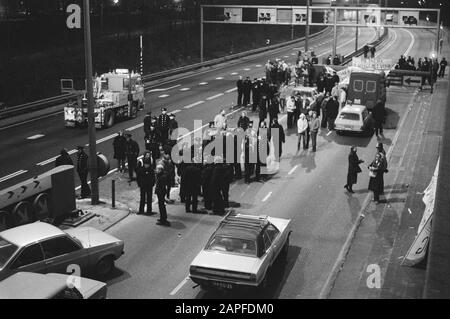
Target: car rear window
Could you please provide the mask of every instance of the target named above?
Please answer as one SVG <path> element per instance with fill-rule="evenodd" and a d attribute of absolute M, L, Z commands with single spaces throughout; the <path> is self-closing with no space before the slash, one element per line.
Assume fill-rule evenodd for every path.
<path fill-rule="evenodd" d="M 359 121 L 360 119 L 360 118 L 359 114 L 354 113 L 350 113 L 342 112 L 339 116 L 340 119 L 346 120 L 350 120 Z"/>
<path fill-rule="evenodd" d="M 4 268 L 3 267 L 16 251 L 18 247 L 0 237 L 0 268 Z"/>
<path fill-rule="evenodd" d="M 257 256 L 256 243 L 254 240 L 248 239 L 236 238 L 221 236 L 215 236 L 207 245 L 206 249 L 211 250 L 239 254 L 250 256 Z"/>

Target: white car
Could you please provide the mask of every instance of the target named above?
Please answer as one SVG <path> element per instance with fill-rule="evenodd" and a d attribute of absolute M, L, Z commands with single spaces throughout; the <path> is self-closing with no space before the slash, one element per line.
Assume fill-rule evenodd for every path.
<path fill-rule="evenodd" d="M 234 212 L 230 212 L 221 222 L 217 229 L 210 238 L 205 248 L 195 257 L 190 266 L 190 278 L 204 289 L 212 288 L 221 289 L 249 288 L 266 287 L 268 278 L 267 272 L 278 256 L 286 257 L 288 252 L 291 220 L 287 219 L 262 216 L 247 215 Z"/>
<path fill-rule="evenodd" d="M 371 134 L 373 131 L 373 124 L 372 119 L 367 109 L 364 105 L 345 105 L 340 111 L 335 121 L 335 129 L 338 136 L 344 132 L 353 132 L 367 134 Z"/>

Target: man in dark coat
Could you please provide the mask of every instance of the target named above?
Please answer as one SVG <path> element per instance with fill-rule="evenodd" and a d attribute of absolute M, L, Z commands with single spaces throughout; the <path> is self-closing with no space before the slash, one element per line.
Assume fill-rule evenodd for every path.
<path fill-rule="evenodd" d="M 357 174 L 363 171 L 361 169 L 359 165 L 365 161 L 359 159 L 357 155 L 357 150 L 356 146 L 352 146 L 348 158 L 348 167 L 347 182 L 344 188 L 346 188 L 348 192 L 353 193 L 354 193 L 352 186 L 357 183 Z"/>
<path fill-rule="evenodd" d="M 205 160 L 201 174 L 201 178 L 202 190 L 204 201 L 204 207 L 207 211 L 212 209 L 212 200 L 213 202 L 212 193 L 213 195 L 212 190 L 211 188 L 214 165 L 213 163 L 208 163 L 206 158 Z"/>
<path fill-rule="evenodd" d="M 129 133 L 127 133 L 126 136 L 127 141 L 126 143 L 125 154 L 127 159 L 128 165 L 129 180 L 130 182 L 134 180 L 133 173 L 135 171 L 137 163 L 137 158 L 139 154 L 140 151 L 138 143 L 131 138 L 133 136 Z"/>
<path fill-rule="evenodd" d="M 123 131 L 119 131 L 117 136 L 114 138 L 113 142 L 114 156 L 113 156 L 117 161 L 118 171 L 120 172 L 124 172 L 125 170 L 125 161 L 126 157 L 125 154 L 126 144 L 127 142 L 125 137 L 123 133 Z"/>
<path fill-rule="evenodd" d="M 161 225 L 168 226 L 172 225 L 167 220 L 167 213 L 165 203 L 166 187 L 167 183 L 163 165 L 157 165 L 156 168 L 156 175 L 155 192 L 156 196 L 157 194 L 160 217 L 159 219 L 158 219 L 156 224 Z"/>
<path fill-rule="evenodd" d="M 154 162 L 149 151 L 146 151 L 142 160 L 142 165 L 138 165 L 136 170 L 138 187 L 140 188 L 140 204 L 138 214 L 143 214 L 145 203 L 147 206 L 147 214 L 152 214 L 152 203 L 153 187 L 155 183 L 155 179 Z"/>
<path fill-rule="evenodd" d="M 161 138 L 159 131 L 152 125 L 149 132 L 147 133 L 149 134 L 144 137 L 145 142 L 145 146 L 146 150 L 150 151 L 152 155 L 154 161 L 160 157 L 159 146 L 162 141 Z"/>
<path fill-rule="evenodd" d="M 246 112 L 244 111 L 243 111 L 240 116 L 237 123 L 237 127 L 241 128 L 245 131 L 248 128 L 250 120 L 247 116 Z"/>
<path fill-rule="evenodd" d="M 166 108 L 162 108 L 162 114 L 158 117 L 157 124 L 157 128 L 160 134 L 161 138 L 161 142 L 164 143 L 166 142 L 169 136 L 169 125 L 170 119 L 167 113 L 167 109 Z"/>
<path fill-rule="evenodd" d="M 272 124 L 271 124 L 269 132 L 270 136 L 269 137 L 269 142 L 272 138 L 272 131 L 278 131 L 278 144 L 277 141 L 273 141 L 275 146 L 275 156 L 277 161 L 279 161 L 282 155 L 282 146 L 285 142 L 285 135 L 283 127 L 279 124 L 277 119 L 274 119 Z M 276 152 L 277 148 L 278 146 L 278 153 Z"/>
<path fill-rule="evenodd" d="M 338 83 L 339 85 L 340 80 L 339 75 L 338 77 L 336 70 L 335 72 L 334 70 L 333 75 L 331 79 L 331 89 L 333 88 L 336 83 Z"/>
<path fill-rule="evenodd" d="M 383 178 L 384 170 L 382 156 L 380 153 L 377 153 L 374 161 L 370 164 L 369 168 L 370 172 L 370 177 L 368 189 L 373 192 L 374 196 L 374 201 L 378 204 L 380 199 L 379 198 L 380 194 L 382 194 L 383 190 Z"/>
<path fill-rule="evenodd" d="M 268 100 L 266 95 L 265 95 L 261 98 L 260 102 L 259 115 L 259 122 L 262 122 L 266 120 L 267 116 L 267 110 Z"/>
<path fill-rule="evenodd" d="M 317 89 L 319 93 L 322 93 L 325 89 L 325 80 L 323 74 L 320 74 L 317 81 Z"/>
<path fill-rule="evenodd" d="M 385 112 L 384 107 L 381 100 L 378 100 L 376 104 L 374 106 L 372 110 L 372 114 L 374 121 L 374 128 L 376 136 L 379 137 L 379 135 L 383 136 L 383 125 Z"/>
<path fill-rule="evenodd" d="M 87 182 L 88 170 L 88 156 L 84 151 L 84 147 L 82 146 L 78 146 L 77 149 L 78 150 L 77 155 L 77 160 L 76 169 L 80 179 L 81 185 L 81 198 L 86 198 L 90 196 L 91 195 L 91 191 L 89 186 Z"/>
<path fill-rule="evenodd" d="M 144 124 L 144 134 L 147 135 L 150 130 L 150 127 L 152 123 L 153 119 L 151 114 L 153 113 L 150 111 L 148 111 L 144 118 L 143 122 Z"/>
<path fill-rule="evenodd" d="M 175 114 L 171 113 L 169 115 L 169 142 L 171 146 L 173 146 L 175 145 L 178 138 L 178 136 L 176 136 L 178 127 L 178 123 L 175 118 Z"/>
<path fill-rule="evenodd" d="M 184 184 L 184 188 L 186 191 L 186 198 L 185 207 L 186 213 L 192 212 L 193 214 L 197 213 L 198 200 L 198 196 L 200 192 L 200 188 L 202 183 L 202 178 L 201 163 L 196 163 L 198 160 L 193 159 L 194 163 L 189 164 L 185 167 L 183 176 L 182 181 Z M 192 211 L 191 208 L 191 203 L 192 205 Z"/>
<path fill-rule="evenodd" d="M 213 212 L 218 214 L 222 214 L 225 212 L 224 207 L 224 201 L 223 196 L 221 190 L 221 185 L 222 181 L 225 177 L 224 176 L 224 170 L 222 169 L 223 161 L 221 157 L 217 156 L 214 159 L 214 165 L 212 173 L 210 187 L 211 191 L 212 205 Z"/>
<path fill-rule="evenodd" d="M 252 106 L 252 112 L 255 112 L 257 107 L 258 107 L 260 100 L 260 93 L 261 87 L 260 82 L 256 77 L 252 83 L 252 86 L 251 91 L 253 103 Z"/>
<path fill-rule="evenodd" d="M 273 97 L 270 102 L 268 109 L 269 117 L 269 121 L 272 122 L 273 122 L 274 119 L 278 118 L 279 110 L 279 101 L 277 97 Z"/>
<path fill-rule="evenodd" d="M 242 105 L 242 99 L 244 88 L 244 82 L 241 75 L 239 78 L 236 83 L 238 96 L 237 99 L 237 105 L 240 106 Z"/>
<path fill-rule="evenodd" d="M 326 93 L 324 98 L 320 106 L 322 116 L 321 119 L 321 127 L 326 129 L 328 120 L 327 117 L 327 105 L 330 99 L 331 98 L 329 93 Z"/>
<path fill-rule="evenodd" d="M 250 78 L 248 77 L 247 76 L 243 83 L 243 106 L 245 106 L 245 107 L 250 105 L 250 97 L 252 84 Z"/>
<path fill-rule="evenodd" d="M 55 163 L 55 167 L 61 166 L 64 165 L 73 165 L 73 162 L 68 153 L 66 149 L 63 149 L 60 151 L 60 155 L 56 158 Z"/>
<path fill-rule="evenodd" d="M 334 127 L 334 123 L 336 119 L 339 112 L 339 103 L 336 96 L 334 96 L 328 100 L 326 107 L 326 110 L 328 122 L 328 129 L 333 131 Z"/>

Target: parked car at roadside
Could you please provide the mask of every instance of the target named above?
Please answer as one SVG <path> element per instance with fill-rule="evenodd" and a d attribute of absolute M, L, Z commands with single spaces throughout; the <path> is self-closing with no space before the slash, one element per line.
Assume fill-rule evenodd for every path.
<path fill-rule="evenodd" d="M 195 257 L 190 266 L 190 278 L 204 289 L 263 288 L 267 285 L 269 270 L 278 257 L 286 258 L 288 254 L 291 219 L 249 215 L 234 212 L 230 212 L 221 222 L 217 229 L 210 238 L 204 249 Z"/>
<path fill-rule="evenodd" d="M 102 277 L 114 270 L 114 263 L 124 252 L 124 242 L 106 233 L 91 227 L 81 227 L 64 231 L 52 225 L 42 222 L 33 223 L 13 228 L 0 232 L 0 280 L 18 272 L 28 271 L 42 273 L 54 272 L 59 273 L 67 273 L 67 267 L 74 264 L 80 267 L 82 276 L 87 273 Z"/>
<path fill-rule="evenodd" d="M 107 295 L 107 288 L 106 283 L 91 279 L 80 277 L 74 279 L 75 285 L 68 285 L 72 282 L 68 275 L 54 273 L 42 274 L 30 272 L 18 272 L 0 282 L 0 299 L 106 299 Z"/>

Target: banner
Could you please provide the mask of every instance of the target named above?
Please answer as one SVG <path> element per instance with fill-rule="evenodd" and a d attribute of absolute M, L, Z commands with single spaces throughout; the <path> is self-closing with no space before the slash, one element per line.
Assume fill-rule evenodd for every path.
<path fill-rule="evenodd" d="M 393 68 L 394 64 L 392 59 L 388 59 L 368 58 L 354 57 L 352 60 L 352 66 L 353 66 L 368 70 L 381 70 L 379 71 L 389 70 Z"/>
<path fill-rule="evenodd" d="M 416 237 L 413 243 L 404 258 L 402 264 L 404 266 L 413 266 L 423 260 L 426 254 L 428 244 L 431 232 L 431 227 L 432 217 L 430 216 L 421 231 Z"/>
<path fill-rule="evenodd" d="M 418 233 L 421 233 L 420 232 L 425 225 L 427 221 L 432 214 L 433 213 L 436 193 L 438 173 L 439 167 L 439 159 L 438 159 L 435 170 L 429 185 L 428 186 L 425 190 L 424 193 L 422 200 L 426 206 L 425 209 L 421 222 L 418 229 Z"/>

